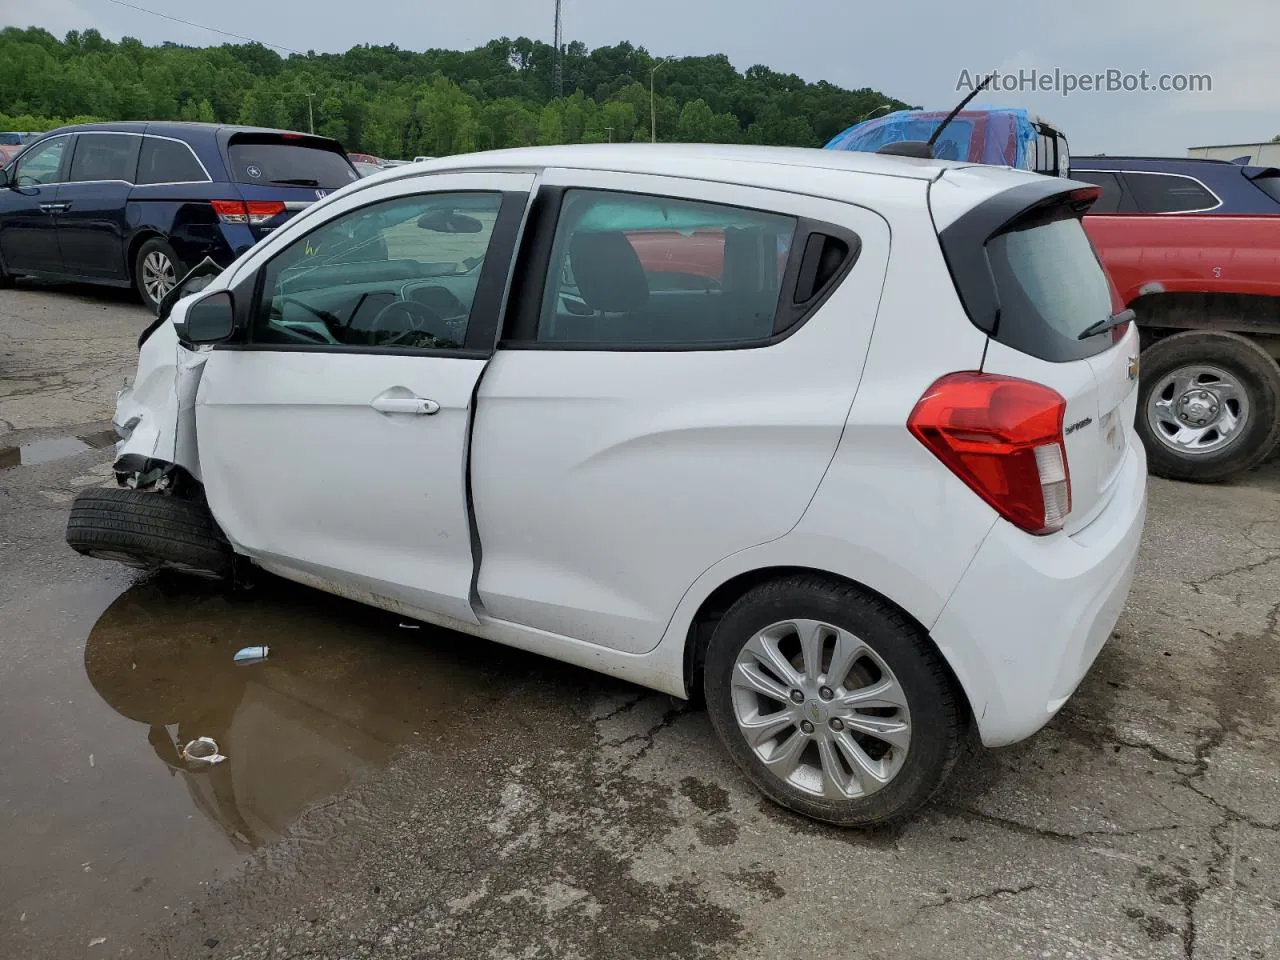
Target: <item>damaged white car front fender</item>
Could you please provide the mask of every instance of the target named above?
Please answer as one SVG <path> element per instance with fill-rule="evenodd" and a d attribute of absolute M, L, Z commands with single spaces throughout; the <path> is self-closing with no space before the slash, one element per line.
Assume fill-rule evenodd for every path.
<path fill-rule="evenodd" d="M 201 479 L 195 424 L 194 402 L 201 374 L 209 353 L 207 349 L 188 349 L 178 339 L 175 324 L 183 319 L 189 302 L 184 300 L 175 305 L 171 316 L 159 324 L 141 345 L 136 377 L 119 392 L 113 423 L 120 439 L 116 447 L 116 474 L 138 483 L 141 474 L 170 465 L 181 467 L 197 481 Z"/>

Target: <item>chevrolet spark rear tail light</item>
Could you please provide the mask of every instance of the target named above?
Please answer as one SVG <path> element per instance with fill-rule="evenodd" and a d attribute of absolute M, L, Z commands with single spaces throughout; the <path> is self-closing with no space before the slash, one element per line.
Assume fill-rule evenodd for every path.
<path fill-rule="evenodd" d="M 285 212 L 286 207 L 283 201 L 253 201 L 245 202 L 237 200 L 215 200 L 210 202 L 222 223 L 260 225 Z"/>
<path fill-rule="evenodd" d="M 1066 405 L 1065 398 L 1047 386 L 1019 379 L 974 372 L 959 372 L 942 377 L 925 392 L 908 419 L 908 429 L 959 478 L 1007 520 L 1031 534 L 1046 535 L 1061 530 L 1071 509 L 1070 481 L 1063 428 Z"/>

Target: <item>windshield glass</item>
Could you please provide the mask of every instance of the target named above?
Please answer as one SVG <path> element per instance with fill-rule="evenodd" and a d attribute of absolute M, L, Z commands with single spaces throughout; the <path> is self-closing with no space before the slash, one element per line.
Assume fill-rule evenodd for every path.
<path fill-rule="evenodd" d="M 245 184 L 297 186 L 330 189 L 337 189 L 357 179 L 359 175 L 343 154 L 328 149 L 277 139 L 267 141 L 235 139 L 228 147 L 232 181 Z"/>

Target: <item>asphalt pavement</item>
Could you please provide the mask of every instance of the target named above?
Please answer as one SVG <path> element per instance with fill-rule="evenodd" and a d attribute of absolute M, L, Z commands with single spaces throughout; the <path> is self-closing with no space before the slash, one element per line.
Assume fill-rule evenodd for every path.
<path fill-rule="evenodd" d="M 910 823 L 885 832 L 845 832 L 796 818 L 764 802 L 725 759 L 703 711 L 597 675 L 268 579 L 246 593 L 172 578 L 145 578 L 116 564 L 77 557 L 62 541 L 68 503 L 80 489 L 110 483 L 109 420 L 116 388 L 131 373 L 146 315 L 127 292 L 32 286 L 0 292 L 0 958 L 567 958 L 804 957 L 814 960 L 1280 958 L 1280 463 L 1231 484 L 1204 488 L 1155 480 L 1138 579 L 1115 635 L 1064 712 L 1030 742 L 970 758 L 941 798 Z M 228 760 L 192 773 L 177 755 L 196 736 L 213 736 Z M 266 657 L 238 665 L 236 651 L 266 645 Z"/>

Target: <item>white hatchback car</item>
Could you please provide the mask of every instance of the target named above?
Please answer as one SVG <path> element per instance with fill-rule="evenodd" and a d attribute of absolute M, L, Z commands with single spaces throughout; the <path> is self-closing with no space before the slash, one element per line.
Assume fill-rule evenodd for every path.
<path fill-rule="evenodd" d="M 1097 187 L 985 166 L 817 150 L 639 145 L 534 149 L 467 155 L 388 172 L 333 193 L 263 241 L 144 333 L 136 383 L 119 396 L 118 490 L 87 491 L 72 508 L 67 541 L 89 555 L 224 577 L 247 563 L 323 590 L 688 698 L 704 692 L 712 722 L 738 766 L 772 800 L 825 822 L 869 826 L 910 814 L 943 784 L 973 723 L 986 745 L 1010 744 L 1042 728 L 1072 693 L 1112 631 L 1129 591 L 1145 514 L 1146 460 L 1134 430 L 1139 343 L 1079 222 Z"/>

